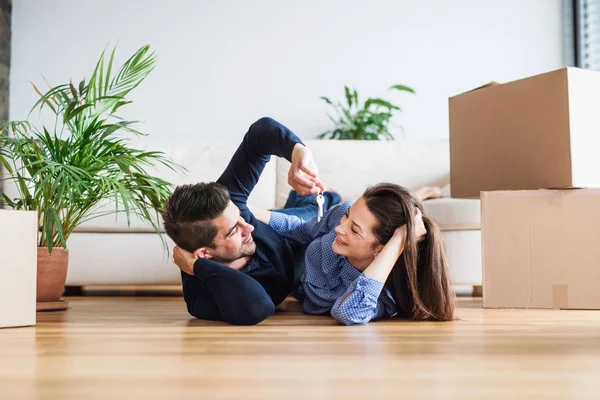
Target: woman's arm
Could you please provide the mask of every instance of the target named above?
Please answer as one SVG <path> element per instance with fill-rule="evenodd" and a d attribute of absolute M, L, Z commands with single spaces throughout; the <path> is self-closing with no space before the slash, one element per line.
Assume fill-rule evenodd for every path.
<path fill-rule="evenodd" d="M 338 299 L 332 308 L 331 314 L 340 324 L 347 325 L 354 325 L 365 324 L 374 319 L 383 317 L 385 313 L 385 308 L 384 303 L 378 299 L 384 287 L 384 283 L 404 248 L 406 233 L 406 227 L 397 229 L 394 235 L 371 264 L 365 270 L 350 286 L 346 292 Z"/>
<path fill-rule="evenodd" d="M 339 204 L 333 207 L 324 213 L 323 217 L 319 223 L 316 217 L 309 221 L 305 221 L 296 216 L 275 212 L 270 212 L 269 226 L 277 233 L 287 238 L 303 244 L 309 244 L 313 240 L 323 235 L 332 231 L 339 224 L 341 219 L 346 213 L 352 204 L 351 200 Z"/>

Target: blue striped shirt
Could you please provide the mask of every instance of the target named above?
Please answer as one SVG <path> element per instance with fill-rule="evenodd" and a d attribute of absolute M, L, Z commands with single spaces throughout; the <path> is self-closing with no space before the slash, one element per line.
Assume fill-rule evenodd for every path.
<path fill-rule="evenodd" d="M 344 257 L 335 253 L 332 249 L 332 245 L 336 238 L 335 228 L 353 203 L 349 200 L 332 208 L 326 212 L 319 223 L 315 218 L 307 222 L 298 217 L 275 212 L 271 214 L 270 225 L 274 231 L 289 239 L 308 245 L 305 257 L 305 268 L 301 277 L 302 288 L 306 296 L 303 305 L 305 313 L 320 315 L 329 313 L 340 323 L 346 325 L 365 324 L 372 320 L 392 316 L 397 313 L 394 299 L 383 283 L 369 278 L 356 268 Z"/>

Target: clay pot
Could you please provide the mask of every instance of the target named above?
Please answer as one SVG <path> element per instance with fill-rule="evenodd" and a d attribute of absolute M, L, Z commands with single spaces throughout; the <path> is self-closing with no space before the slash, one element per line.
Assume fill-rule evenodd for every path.
<path fill-rule="evenodd" d="M 61 248 L 53 248 L 52 254 L 49 254 L 47 247 L 38 247 L 37 252 L 37 300 L 38 304 L 44 302 L 59 302 L 65 286 L 68 266 L 68 251 Z"/>

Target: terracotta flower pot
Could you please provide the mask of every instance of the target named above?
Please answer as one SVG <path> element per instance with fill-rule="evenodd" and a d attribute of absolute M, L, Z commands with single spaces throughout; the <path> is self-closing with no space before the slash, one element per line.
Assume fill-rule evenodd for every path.
<path fill-rule="evenodd" d="M 37 259 L 38 263 L 37 270 L 37 310 L 54 310 L 66 308 L 66 303 L 60 299 L 65 287 L 68 265 L 68 251 L 61 248 L 54 248 L 51 255 L 46 247 L 38 247 L 37 252 Z"/>

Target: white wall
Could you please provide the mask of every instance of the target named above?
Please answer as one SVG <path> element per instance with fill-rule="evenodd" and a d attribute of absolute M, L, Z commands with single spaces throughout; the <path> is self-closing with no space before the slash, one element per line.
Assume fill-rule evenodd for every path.
<path fill-rule="evenodd" d="M 385 96 L 403 106 L 404 114 L 395 121 L 403 125 L 408 137 L 448 136 L 447 97 L 491 81 L 506 81 L 563 67 L 561 0 L 455 0 L 451 1 L 377 0 L 291 0 L 178 0 L 160 1 L 138 0 L 22 0 L 13 2 L 13 34 L 10 91 L 10 119 L 24 119 L 36 97 L 28 81 L 41 82 L 40 73 L 56 84 L 89 76 L 100 53 L 107 44 L 119 43 L 118 60 L 122 61 L 141 45 L 150 44 L 159 54 L 159 65 L 143 85 L 137 89 L 124 116 L 145 121 L 143 129 L 162 141 L 211 141 L 220 138 L 239 139 L 254 120 L 265 114 L 277 118 L 307 140 L 330 127 L 325 105 L 318 99 L 321 94 L 342 100 L 344 83 L 355 86 L 363 97 L 368 95 Z M 417 96 L 387 92 L 387 88 L 397 82 L 416 88 Z"/>

